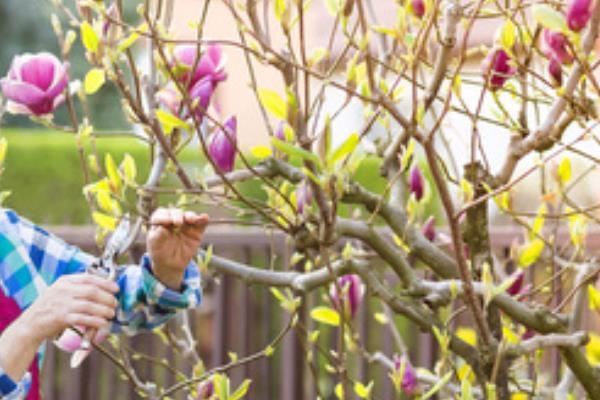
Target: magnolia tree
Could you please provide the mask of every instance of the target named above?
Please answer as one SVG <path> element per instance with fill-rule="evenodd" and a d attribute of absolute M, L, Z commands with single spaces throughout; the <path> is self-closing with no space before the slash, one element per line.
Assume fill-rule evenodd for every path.
<path fill-rule="evenodd" d="M 586 230 L 595 208 L 579 204 L 570 191 L 598 162 L 591 150 L 595 141 L 598 56 L 593 52 L 600 24 L 600 9 L 590 0 L 560 2 L 412 1 L 325 0 L 333 29 L 318 47 L 307 48 L 307 17 L 316 3 L 285 0 L 224 0 L 217 5 L 230 11 L 239 31 L 239 40 L 206 38 L 203 30 L 212 2 L 202 1 L 195 40 L 179 40 L 170 35 L 173 1 L 139 1 L 136 21 L 122 18 L 123 1 L 78 1 L 74 4 L 53 0 L 57 10 L 52 22 L 61 52 L 17 55 L 1 84 L 6 112 L 25 114 L 38 123 L 75 134 L 86 184 L 84 191 L 102 238 L 111 232 L 122 218 L 136 218 L 130 237 L 134 237 L 161 195 L 172 194 L 194 201 L 227 203 L 252 223 L 284 233 L 294 247 L 293 269 L 281 271 L 237 263 L 206 250 L 198 256 L 209 275 L 225 274 L 271 288 L 289 322 L 265 349 L 209 370 L 202 367 L 184 317 L 184 336 L 176 341 L 197 364 L 178 385 L 167 387 L 140 381 L 125 352 L 112 353 L 98 346 L 146 397 L 167 398 L 182 390 L 192 399 L 238 399 L 248 393 L 250 382 L 230 388 L 227 372 L 235 366 L 271 356 L 291 330 L 305 343 L 307 367 L 324 360 L 328 368 L 310 368 L 318 397 L 381 398 L 376 384 L 358 381 L 353 364 L 358 358 L 385 366 L 399 398 L 458 398 L 462 399 L 567 398 L 578 393 L 600 399 L 600 374 L 593 356 L 599 339 L 582 325 L 583 314 L 600 307 L 600 292 L 593 286 L 600 268 L 585 243 Z M 149 177 L 136 177 L 136 162 L 128 156 L 119 165 L 109 154 L 101 163 L 92 142 L 104 133 L 94 129 L 87 101 L 102 85 L 114 85 L 120 93 L 123 111 L 135 129 L 128 133 L 147 145 L 153 156 Z M 221 119 L 213 108 L 216 88 L 229 83 L 224 53 L 243 53 L 250 81 L 270 142 L 252 149 L 252 158 L 239 151 L 236 137 L 250 134 L 234 115 Z M 366 292 L 387 311 L 387 318 L 376 316 L 399 340 L 394 353 L 367 346 L 353 321 Z M 431 369 L 415 368 L 394 322 L 400 316 L 416 329 L 430 334 L 438 341 L 438 357 Z M 506 260 L 498 258 L 490 246 L 492 206 L 524 229 Z M 521 180 L 537 174 L 540 183 L 531 197 L 539 200 L 534 212 L 516 207 L 510 199 Z M 482 131 L 493 129 L 508 137 L 500 166 L 490 165 Z M 481 20 L 496 21 L 497 32 L 490 48 L 469 47 L 474 26 Z M 91 69 L 80 82 L 69 75 L 70 49 L 80 40 Z M 209 166 L 197 177 L 183 167 L 178 155 L 188 146 L 200 151 Z M 360 107 L 362 121 L 349 132 L 335 131 L 346 107 Z M 379 167 L 371 171 L 386 183 L 371 190 L 355 174 L 368 159 Z M 279 90 L 267 90 L 254 71 L 257 64 L 283 80 Z M 461 135 L 468 149 L 459 166 L 448 136 Z M 556 349 L 562 365 L 554 375 L 543 364 L 549 349 Z M 338 109 L 327 116 L 327 96 L 333 91 L 346 97 Z M 61 126 L 53 120 L 53 112 L 64 105 L 69 109 L 70 125 Z M 321 290 L 321 303 L 303 313 L 307 294 Z M 471 322 L 476 340 L 457 329 L 456 316 Z M 568 156 L 574 152 L 589 166 L 579 177 Z M 376 21 L 378 8 L 397 13 L 393 24 Z M 148 67 L 138 67 L 133 53 L 145 47 Z M 460 134 L 449 131 L 447 122 L 458 117 L 464 121 Z M 158 186 L 167 171 L 175 174 L 177 185 Z M 78 349 L 77 336 L 69 336 L 61 346 L 67 350 Z M 339 338 L 334 348 L 318 334 L 325 331 Z M 240 188 L 240 182 L 262 188 L 249 194 Z M 475 66 L 468 61 L 479 53 L 484 60 Z M 518 169 L 532 154 L 537 161 Z M 567 240 L 560 241 L 557 232 L 564 228 Z M 307 317 L 316 329 L 306 329 Z"/>

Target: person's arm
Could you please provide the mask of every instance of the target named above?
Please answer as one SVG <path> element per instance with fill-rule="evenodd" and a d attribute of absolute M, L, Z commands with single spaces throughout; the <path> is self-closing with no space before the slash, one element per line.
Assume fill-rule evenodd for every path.
<path fill-rule="evenodd" d="M 117 296 L 119 303 L 111 329 L 114 333 L 122 331 L 131 334 L 143 329 L 151 329 L 163 323 L 174 315 L 180 309 L 195 307 L 201 299 L 200 277 L 196 266 L 192 260 L 196 254 L 208 220 L 208 216 L 172 209 L 159 209 L 153 214 L 147 240 L 148 252 L 142 259 L 140 265 L 129 265 L 122 268 L 116 282 L 121 290 Z M 97 259 L 66 242 L 10 210 L 5 210 L 5 217 L 14 227 L 22 241 L 26 252 L 48 286 L 62 275 L 84 272 L 87 266 Z"/>
<path fill-rule="evenodd" d="M 115 314 L 117 303 L 115 294 L 119 289 L 115 283 L 102 278 L 86 274 L 74 274 L 61 277 L 53 285 L 42 291 L 41 295 L 0 335 L 0 399 L 4 400 L 22 397 L 29 390 L 30 378 L 26 372 L 34 359 L 37 351 L 44 341 L 57 335 L 70 326 L 78 326 L 83 328 L 100 329 L 107 326 Z"/>

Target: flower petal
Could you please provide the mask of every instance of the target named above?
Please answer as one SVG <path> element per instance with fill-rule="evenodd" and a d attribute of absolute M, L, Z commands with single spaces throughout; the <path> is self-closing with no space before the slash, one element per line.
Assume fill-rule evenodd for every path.
<path fill-rule="evenodd" d="M 15 102 L 28 106 L 38 104 L 44 101 L 45 95 L 43 91 L 36 87 L 28 83 L 4 78 L 5 79 L 0 80 L 0 85 L 6 98 Z"/>

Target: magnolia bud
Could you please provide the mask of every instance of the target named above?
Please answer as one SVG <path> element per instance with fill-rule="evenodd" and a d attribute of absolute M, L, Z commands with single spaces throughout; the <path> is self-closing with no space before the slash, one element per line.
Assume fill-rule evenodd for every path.
<path fill-rule="evenodd" d="M 351 320 L 355 316 L 364 295 L 365 287 L 360 277 L 354 274 L 342 275 L 337 280 L 337 285 L 332 283 L 330 290 L 330 294 L 335 308 L 342 308 L 344 315 L 347 320 Z M 341 292 L 342 293 L 338 293 L 338 285 Z"/>
<path fill-rule="evenodd" d="M 430 241 L 434 243 L 436 235 L 435 224 L 435 218 L 431 215 L 423 225 L 422 227 L 422 231 L 423 235 Z"/>
<path fill-rule="evenodd" d="M 208 149 L 209 155 L 214 162 L 216 166 L 221 173 L 226 173 L 233 170 L 237 149 L 237 121 L 235 116 L 231 116 L 223 125 L 225 129 L 219 129 L 213 134 L 211 142 Z"/>
<path fill-rule="evenodd" d="M 569 28 L 573 31 L 578 32 L 582 30 L 587 24 L 590 19 L 592 14 L 593 4 L 593 0 L 572 0 L 569 4 L 567 9 L 567 13 L 566 17 Z"/>
<path fill-rule="evenodd" d="M 491 50 L 481 64 L 484 77 L 489 76 L 490 89 L 493 91 L 501 88 L 510 77 L 516 73 L 516 68 L 511 65 L 511 60 L 508 54 L 502 48 L 496 48 Z"/>
<path fill-rule="evenodd" d="M 424 179 L 422 174 L 418 166 L 414 166 L 410 172 L 409 181 L 409 188 L 411 193 L 414 194 L 416 200 L 419 201 L 421 200 L 424 194 Z"/>

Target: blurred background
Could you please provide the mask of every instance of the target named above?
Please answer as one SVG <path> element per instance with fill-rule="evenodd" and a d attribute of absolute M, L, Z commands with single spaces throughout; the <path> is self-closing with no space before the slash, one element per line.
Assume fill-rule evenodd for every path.
<path fill-rule="evenodd" d="M 0 135 L 8 139 L 8 150 L 4 173 L 0 179 L 0 189 L 12 192 L 4 204 L 37 223 L 47 225 L 51 231 L 91 252 L 97 252 L 89 210 L 82 194 L 83 179 L 74 137 L 69 134 L 40 129 L 26 118 L 6 115 L 0 126 Z M 217 281 L 207 281 L 203 307 L 190 313 L 200 352 L 208 368 L 228 361 L 231 352 L 243 356 L 263 349 L 285 324 L 284 312 L 264 287 L 251 287 L 224 276 Z M 246 377 L 253 379 L 249 399 L 299 400 L 315 398 L 310 372 L 304 361 L 305 351 L 293 334 L 287 337 L 282 348 L 270 359 L 265 359 L 231 371 L 234 383 L 239 383 Z M 122 381 L 106 359 L 96 354 L 78 370 L 69 370 L 66 355 L 58 353 L 51 345 L 46 362 L 44 390 L 46 399 L 53 400 L 138 398 L 131 386 Z M 0 0 L 0 35 L 4 43 L 0 47 L 0 75 L 4 75 L 14 55 L 26 52 L 50 51 L 56 54 L 58 47 L 48 19 L 52 9 L 49 1 Z M 283 236 L 259 229 L 220 226 L 209 229 L 205 243 L 213 245 L 217 254 L 255 265 L 284 270 L 294 268 L 289 264 L 293 249 Z M 229 80 L 218 89 L 216 113 L 224 119 L 231 114 L 236 114 L 241 128 L 238 136 L 243 150 L 267 142 L 267 135 L 254 94 L 249 88 L 249 79 L 243 52 L 227 47 Z M 156 335 L 143 334 L 127 342 L 130 347 L 150 356 L 133 362 L 143 379 L 156 379 L 163 384 L 172 384 L 182 377 L 172 370 L 189 371 L 191 367 L 170 344 L 162 344 Z M 97 95 L 90 98 L 95 128 L 105 130 L 129 130 L 116 91 L 106 84 Z M 375 322 L 373 316 L 382 311 L 373 300 L 362 308 L 356 323 L 366 343 L 374 344 L 390 355 L 394 353 L 394 341 L 387 328 Z M 126 151 L 136 159 L 139 177 L 145 178 L 148 171 L 149 152 L 146 146 L 132 139 L 99 139 L 96 144 L 101 155 L 109 151 L 118 162 Z M 432 337 L 407 328 L 401 317 L 396 322 L 402 330 L 417 366 L 431 367 L 436 358 L 437 345 Z M 205 34 L 210 38 L 238 40 L 235 23 L 220 1 L 212 1 Z M 189 23 L 199 19 L 203 0 L 177 0 L 173 28 L 174 35 L 183 38 L 194 37 Z M 321 1 L 314 1 L 309 14 L 309 47 L 323 46 L 332 24 Z M 444 127 L 450 131 L 448 153 L 453 153 L 453 163 L 460 166 L 468 153 L 463 139 L 470 128 L 468 121 L 457 118 Z M 339 142 L 362 125 L 362 104 L 352 103 L 333 123 L 334 141 Z M 376 392 L 383 398 L 392 398 L 392 387 L 385 370 L 362 361 L 356 363 L 356 375 L 363 382 L 375 380 Z M 491 164 L 496 165 L 502 160 L 509 136 L 483 123 L 484 145 L 489 151 Z M 378 160 L 369 158 L 359 170 L 357 179 L 371 190 L 381 192 L 385 184 L 378 174 Z M 536 181 L 525 181 L 515 195 L 515 205 L 526 211 L 534 211 L 539 202 L 533 195 Z M 493 244 L 498 254 L 506 256 L 512 243 L 522 232 L 510 227 L 496 230 Z M 81 79 L 89 68 L 78 40 L 71 61 L 71 79 Z M 488 20 L 485 25 L 478 25 L 471 37 L 472 45 L 491 44 L 495 28 L 494 21 Z M 280 76 L 258 64 L 257 73 L 260 87 L 281 91 Z M 204 161 L 198 148 L 192 146 L 182 154 L 183 164 L 191 171 L 203 169 Z M 330 89 L 326 94 L 325 112 L 333 113 L 345 101 L 345 95 Z M 396 5 L 391 0 L 372 12 L 383 26 L 396 18 L 385 7 Z M 596 201 L 600 186 L 582 183 L 581 204 Z M 483 52 L 475 52 L 469 60 L 474 76 L 478 75 Z M 463 96 L 468 101 L 478 98 L 478 86 L 464 85 Z M 308 306 L 322 301 L 322 292 L 308 296 Z M 132 253 L 130 261 L 135 261 L 144 250 L 141 241 Z M 58 123 L 66 123 L 66 110 L 63 106 L 56 115 Z M 426 214 L 438 214 L 438 206 L 433 197 Z M 142 68 L 146 59 L 143 48 L 137 48 L 137 57 Z M 374 142 L 382 132 L 382 127 L 375 126 L 370 136 Z M 319 382 L 327 394 L 332 392 L 332 381 Z M 126 2 L 129 15 L 133 15 L 137 2 Z M 261 191 L 252 185 L 241 185 L 243 191 Z M 175 332 L 179 330 L 177 320 L 168 328 Z M 600 249 L 600 241 L 597 235 L 590 239 Z M 214 215 L 223 212 L 216 208 L 205 210 Z M 465 332 L 470 341 L 474 340 L 471 330 Z M 274 47 L 278 46 L 278 38 L 274 33 Z M 558 374 L 558 364 L 554 363 L 553 372 Z"/>

